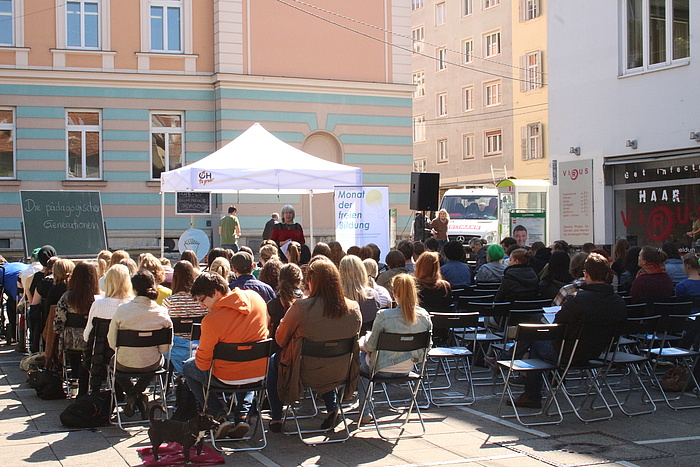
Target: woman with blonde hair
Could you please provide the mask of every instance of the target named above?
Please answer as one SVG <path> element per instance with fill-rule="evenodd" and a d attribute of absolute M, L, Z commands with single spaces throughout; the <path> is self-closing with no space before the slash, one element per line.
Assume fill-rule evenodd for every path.
<path fill-rule="evenodd" d="M 448 212 L 444 209 L 439 209 L 437 216 L 431 223 L 431 233 L 433 237 L 437 240 L 440 248 L 441 248 L 447 243 L 448 239 L 447 232 L 450 219 Z"/>
<path fill-rule="evenodd" d="M 344 294 L 346 298 L 355 301 L 359 304 L 362 316 L 362 323 L 361 334 L 363 334 L 371 328 L 377 312 L 380 307 L 379 299 L 375 290 L 368 286 L 368 278 L 366 269 L 359 257 L 352 255 L 347 255 L 340 260 L 339 271 Z"/>
<path fill-rule="evenodd" d="M 443 279 L 440 270 L 440 257 L 438 253 L 432 252 L 424 252 L 417 260 L 414 273 L 418 292 L 419 301 L 422 307 L 432 311 L 447 311 L 452 305 L 451 287 L 449 283 Z"/>
<path fill-rule="evenodd" d="M 362 318 L 358 304 L 344 297 L 339 272 L 331 261 L 322 257 L 318 257 L 308 264 L 306 279 L 310 292 L 308 298 L 296 300 L 291 306 L 280 323 L 276 333 L 276 341 L 282 349 L 270 361 L 268 376 L 268 389 L 271 413 L 270 431 L 280 432 L 282 427 L 282 402 L 291 403 L 300 398 L 302 385 L 314 388 L 324 399 L 328 415 L 321 425 L 322 430 L 334 427 L 338 420 L 337 404 L 335 388 L 342 384 L 346 384 L 345 393 L 348 397 L 353 394 L 357 383 L 357 378 L 348 379 L 348 374 L 355 375 L 356 371 L 349 371 L 347 356 L 332 358 L 318 358 L 306 357 L 301 360 L 301 345 L 304 339 L 319 341 L 336 340 L 359 336 Z M 278 381 L 278 368 L 279 364 L 289 369 L 289 379 Z M 360 363 L 355 357 L 350 365 L 356 366 Z"/>
<path fill-rule="evenodd" d="M 130 301 L 134 296 L 131 283 L 131 276 L 127 267 L 121 264 L 116 264 L 110 268 L 104 276 L 105 296 L 94 301 L 89 311 L 87 324 L 82 336 L 89 345 L 87 350 L 90 356 L 88 366 L 90 370 L 90 386 L 93 392 L 99 389 L 106 380 L 107 374 L 107 365 L 113 354 L 113 350 L 109 346 L 105 336 L 98 336 L 93 331 L 93 318 L 111 320 L 119 306 Z"/>
<path fill-rule="evenodd" d="M 376 262 L 373 258 L 367 258 L 362 261 L 367 273 L 367 285 L 376 291 L 379 302 L 380 308 L 386 308 L 391 307 L 392 299 L 391 295 L 386 288 L 376 283 L 376 278 L 378 275 L 378 266 Z"/>
<path fill-rule="evenodd" d="M 52 268 L 53 274 L 53 286 L 49 289 L 47 299 L 49 307 L 57 304 L 61 297 L 67 290 L 67 285 L 75 266 L 73 262 L 67 259 L 60 258 L 55 261 Z"/>
<path fill-rule="evenodd" d="M 225 279 L 227 283 L 231 281 L 231 268 L 229 260 L 225 257 L 216 257 L 209 266 L 209 271 L 218 274 Z"/>
<path fill-rule="evenodd" d="M 133 292 L 131 284 L 131 278 L 127 266 L 118 264 L 111 267 L 107 272 L 105 276 L 105 297 L 94 301 L 91 306 L 88 315 L 88 321 L 85 329 L 83 333 L 83 338 L 87 341 L 93 326 L 92 320 L 96 317 L 111 320 L 118 306 L 129 301 L 133 298 Z"/>
<path fill-rule="evenodd" d="M 361 371 L 369 373 L 370 354 L 376 350 L 380 334 L 385 333 L 412 334 L 427 331 L 432 331 L 432 323 L 428 312 L 418 305 L 418 294 L 413 278 L 407 274 L 399 274 L 393 278 L 392 283 L 395 299 L 398 306 L 392 309 L 383 309 L 378 312 L 374 321 L 371 332 L 360 340 L 360 357 Z M 404 376 L 413 369 L 413 359 L 422 357 L 421 350 L 403 353 L 383 352 L 378 358 L 376 364 L 379 371 L 378 376 L 385 377 Z M 369 379 L 361 378 L 360 399 L 360 407 L 365 407 L 360 419 L 360 424 L 365 424 L 371 421 L 369 405 L 364 404 L 369 383 Z"/>
<path fill-rule="evenodd" d="M 166 276 L 164 268 L 160 260 L 150 253 L 146 253 L 139 256 L 139 269 L 144 269 L 149 271 L 154 276 L 157 285 L 158 295 L 155 300 L 158 305 L 162 305 L 164 299 L 172 294 L 171 289 L 162 285 Z"/>

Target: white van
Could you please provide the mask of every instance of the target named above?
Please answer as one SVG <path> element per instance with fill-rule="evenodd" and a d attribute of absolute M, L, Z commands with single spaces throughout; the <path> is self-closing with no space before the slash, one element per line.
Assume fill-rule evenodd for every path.
<path fill-rule="evenodd" d="M 483 238 L 490 244 L 498 240 L 498 194 L 497 189 L 479 188 L 471 189 L 450 189 L 445 192 L 441 202 L 440 208 L 446 210 L 451 218 L 448 227 L 448 234 L 449 240 L 455 240 L 466 243 L 472 238 L 476 237 Z"/>

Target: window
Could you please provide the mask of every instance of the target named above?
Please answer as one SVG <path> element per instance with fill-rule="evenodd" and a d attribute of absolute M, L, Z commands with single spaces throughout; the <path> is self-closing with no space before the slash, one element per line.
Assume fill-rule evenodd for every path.
<path fill-rule="evenodd" d="M 474 110 L 473 98 L 474 94 L 474 89 L 472 85 L 467 87 L 463 88 L 463 111 L 466 112 Z"/>
<path fill-rule="evenodd" d="M 473 62 L 474 54 L 473 46 L 473 42 L 472 38 L 467 40 L 463 41 L 463 47 L 462 45 L 463 54 L 463 58 L 464 62 L 462 63 L 468 64 Z"/>
<path fill-rule="evenodd" d="M 485 10 L 499 5 L 500 4 L 500 0 L 483 0 L 483 9 Z"/>
<path fill-rule="evenodd" d="M 435 15 L 435 25 L 438 26 L 444 25 L 446 21 L 446 7 L 445 2 L 440 3 L 436 4 Z"/>
<path fill-rule="evenodd" d="M 182 6 L 180 0 L 152 0 L 150 8 L 150 42 L 152 51 L 173 52 L 182 52 L 181 28 L 182 26 L 181 16 Z"/>
<path fill-rule="evenodd" d="M 425 96 L 425 73 L 422 71 L 413 73 L 413 82 L 416 87 L 413 94 L 413 98 L 417 98 Z"/>
<path fill-rule="evenodd" d="M 446 138 L 437 140 L 437 163 L 446 162 L 449 160 L 448 153 L 448 140 Z"/>
<path fill-rule="evenodd" d="M 522 56 L 520 65 L 521 71 L 521 91 L 524 92 L 541 88 L 543 85 L 542 58 L 542 51 L 535 51 Z"/>
<path fill-rule="evenodd" d="M 447 116 L 447 93 L 442 93 L 437 95 L 437 116 L 439 117 L 443 117 Z"/>
<path fill-rule="evenodd" d="M 413 162 L 413 171 L 416 172 L 426 172 L 427 170 L 427 160 L 425 159 L 418 159 Z"/>
<path fill-rule="evenodd" d="M 420 142 L 424 142 L 426 138 L 426 132 L 425 115 L 421 115 L 413 117 L 413 142 L 415 143 Z"/>
<path fill-rule="evenodd" d="M 443 47 L 444 48 L 439 48 L 436 50 L 437 64 L 437 71 L 445 70 L 447 67 L 447 49 Z"/>
<path fill-rule="evenodd" d="M 159 179 L 162 172 L 176 169 L 181 167 L 183 163 L 183 152 L 184 147 L 183 136 L 183 116 L 179 114 L 153 113 L 151 116 L 151 147 L 152 179 Z"/>
<path fill-rule="evenodd" d="M 522 156 L 522 160 L 534 160 L 543 158 L 542 141 L 541 132 L 542 134 L 542 124 L 538 122 L 529 124 L 521 128 L 522 136 L 521 144 Z"/>
<path fill-rule="evenodd" d="M 423 6 L 424 0 L 412 0 L 412 10 L 417 10 L 423 8 Z"/>
<path fill-rule="evenodd" d="M 72 48 L 86 48 L 97 49 L 100 47 L 99 40 L 99 7 L 98 2 L 92 1 L 70 1 L 66 3 L 66 46 Z"/>
<path fill-rule="evenodd" d="M 500 32 L 494 32 L 484 36 L 484 53 L 485 57 L 490 57 L 494 56 L 499 55 L 501 51 L 500 44 Z"/>
<path fill-rule="evenodd" d="M 490 82 L 484 84 L 485 90 L 484 94 L 485 98 L 484 106 L 488 106 L 501 105 L 501 80 L 494 81 Z"/>
<path fill-rule="evenodd" d="M 462 140 L 463 138 L 462 150 L 463 160 L 473 159 L 475 155 L 474 141 L 474 136 L 473 132 L 468 134 L 464 134 Z"/>
<path fill-rule="evenodd" d="M 101 156 L 101 115 L 99 111 L 93 110 L 68 110 L 66 126 L 67 134 L 67 157 L 68 161 L 67 174 L 67 179 L 100 179 L 102 175 Z"/>
<path fill-rule="evenodd" d="M 540 13 L 540 0 L 520 0 L 520 22 L 528 21 L 539 17 Z"/>
<path fill-rule="evenodd" d="M 0 178 L 15 178 L 15 171 L 14 167 L 15 155 L 15 131 L 16 133 L 14 114 L 14 109 L 8 108 L 0 108 Z"/>
<path fill-rule="evenodd" d="M 6 46 L 10 46 L 14 45 L 13 16 L 13 4 L 12 0 L 0 0 L 0 45 Z"/>
<path fill-rule="evenodd" d="M 624 70 L 639 71 L 660 68 L 678 63 L 684 63 L 690 55 L 690 31 L 689 0 L 624 0 L 624 8 L 625 16 L 623 25 L 626 49 L 624 55 L 625 59 Z"/>
<path fill-rule="evenodd" d="M 473 12 L 472 4 L 472 0 L 462 0 L 462 16 L 467 16 L 472 14 Z"/>
<path fill-rule="evenodd" d="M 502 153 L 502 133 L 500 129 L 485 132 L 485 139 L 486 155 L 494 155 Z"/>
<path fill-rule="evenodd" d="M 422 26 L 412 30 L 413 52 L 416 53 L 424 53 L 424 29 Z"/>

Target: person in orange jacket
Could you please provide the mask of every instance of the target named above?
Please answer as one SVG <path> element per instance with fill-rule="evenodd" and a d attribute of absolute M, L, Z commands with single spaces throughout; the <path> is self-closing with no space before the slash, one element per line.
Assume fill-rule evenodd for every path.
<path fill-rule="evenodd" d="M 253 291 L 237 289 L 230 290 L 225 280 L 216 273 L 202 272 L 195 281 L 191 289 L 192 296 L 209 310 L 201 323 L 201 338 L 195 357 L 189 359 L 183 365 L 183 373 L 189 387 L 203 408 L 204 404 L 203 386 L 208 382 L 208 372 L 212 365 L 214 347 L 220 342 L 231 343 L 254 342 L 268 338 L 268 319 L 267 306 L 259 294 Z M 207 409 L 220 423 L 216 434 L 217 438 L 230 437 L 239 438 L 245 435 L 250 427 L 247 420 L 254 396 L 253 392 L 236 394 L 237 402 L 234 412 L 235 426 L 227 418 L 227 409 L 217 394 L 210 393 L 207 403 Z M 249 384 L 263 379 L 266 374 L 266 359 L 261 359 L 248 362 L 238 362 L 216 361 L 213 367 L 213 376 L 223 383 L 233 385 Z"/>

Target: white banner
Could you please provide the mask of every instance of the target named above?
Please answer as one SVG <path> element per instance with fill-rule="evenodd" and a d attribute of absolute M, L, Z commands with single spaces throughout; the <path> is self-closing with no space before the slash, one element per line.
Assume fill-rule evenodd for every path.
<path fill-rule="evenodd" d="M 388 187 L 373 187 L 350 186 L 350 187 L 335 187 L 335 213 L 336 239 L 346 251 L 351 246 L 361 247 L 373 242 L 380 248 L 382 261 L 390 249 L 389 234 L 389 198 Z"/>

